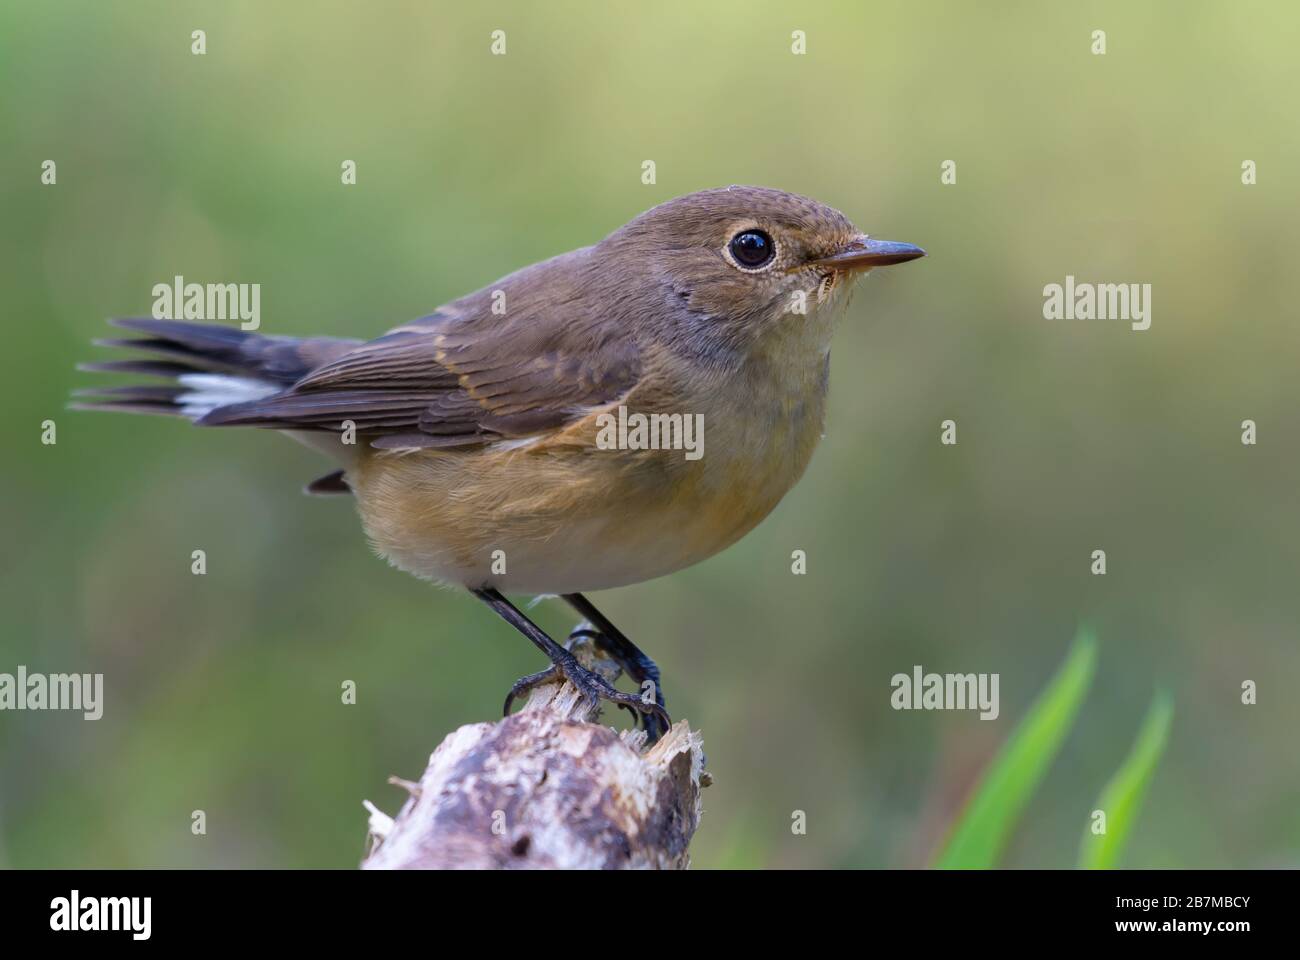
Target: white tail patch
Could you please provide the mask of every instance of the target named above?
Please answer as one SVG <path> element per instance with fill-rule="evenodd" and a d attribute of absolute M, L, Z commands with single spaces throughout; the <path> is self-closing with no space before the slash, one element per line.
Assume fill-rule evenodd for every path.
<path fill-rule="evenodd" d="M 491 449 L 503 452 L 530 447 L 545 439 L 540 435 L 531 436 L 497 441 L 491 444 Z"/>
<path fill-rule="evenodd" d="M 182 386 L 189 388 L 188 392 L 179 395 L 176 401 L 184 416 L 196 421 L 218 407 L 265 398 L 281 391 L 281 386 L 250 378 L 223 374 L 194 373 L 180 375 L 177 379 Z"/>

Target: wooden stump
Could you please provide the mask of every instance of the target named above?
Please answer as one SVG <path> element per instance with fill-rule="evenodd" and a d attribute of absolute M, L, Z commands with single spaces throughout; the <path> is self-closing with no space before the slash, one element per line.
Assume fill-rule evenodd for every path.
<path fill-rule="evenodd" d="M 371 848 L 362 869 L 686 868 L 689 864 L 688 846 L 701 816 L 701 788 L 708 785 L 701 736 L 680 720 L 648 751 L 643 732 L 600 726 L 575 688 L 566 681 L 534 688 L 523 710 L 497 722 L 465 725 L 447 736 L 433 753 L 418 783 L 391 778 L 411 794 L 394 819 L 369 804 Z M 579 660 L 614 682 L 619 668 L 581 637 L 569 642 Z"/>

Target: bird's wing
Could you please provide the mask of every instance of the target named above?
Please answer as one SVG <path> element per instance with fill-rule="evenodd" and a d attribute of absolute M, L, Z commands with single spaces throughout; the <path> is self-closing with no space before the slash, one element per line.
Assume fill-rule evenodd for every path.
<path fill-rule="evenodd" d="M 486 300 L 473 307 L 454 306 L 394 330 L 316 368 L 279 395 L 216 409 L 200 422 L 213 425 L 242 424 L 289 429 L 342 430 L 348 420 L 378 448 L 447 447 L 474 445 L 504 438 L 525 437 L 556 429 L 625 394 L 640 379 L 641 361 L 633 337 L 574 309 L 565 316 L 521 310 L 513 316 L 496 316 Z"/>

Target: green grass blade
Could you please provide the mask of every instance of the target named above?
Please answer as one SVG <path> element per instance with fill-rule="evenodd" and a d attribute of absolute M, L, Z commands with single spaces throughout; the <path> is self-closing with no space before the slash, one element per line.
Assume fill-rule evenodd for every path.
<path fill-rule="evenodd" d="M 1004 848 L 1007 837 L 1060 748 L 1089 689 L 1095 670 L 1097 652 L 1096 641 L 1090 629 L 1081 628 L 1062 667 L 1022 720 L 980 780 L 934 866 L 945 869 L 991 868 L 995 866 Z"/>
<path fill-rule="evenodd" d="M 1173 718 L 1173 699 L 1167 692 L 1158 690 L 1149 708 L 1139 733 L 1127 758 L 1102 791 L 1094 809 L 1104 811 L 1106 833 L 1093 834 L 1091 821 L 1085 831 L 1080 849 L 1079 866 L 1086 869 L 1110 869 L 1118 865 L 1135 821 L 1140 813 L 1144 797 L 1166 745 Z"/>

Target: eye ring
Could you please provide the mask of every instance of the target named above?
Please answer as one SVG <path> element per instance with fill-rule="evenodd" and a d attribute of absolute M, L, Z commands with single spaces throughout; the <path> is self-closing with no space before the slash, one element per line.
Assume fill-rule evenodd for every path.
<path fill-rule="evenodd" d="M 768 266 L 773 262 L 776 252 L 776 243 L 767 232 L 754 228 L 739 231 L 728 243 L 728 248 L 731 258 L 738 267 L 747 272 L 756 272 Z"/>

